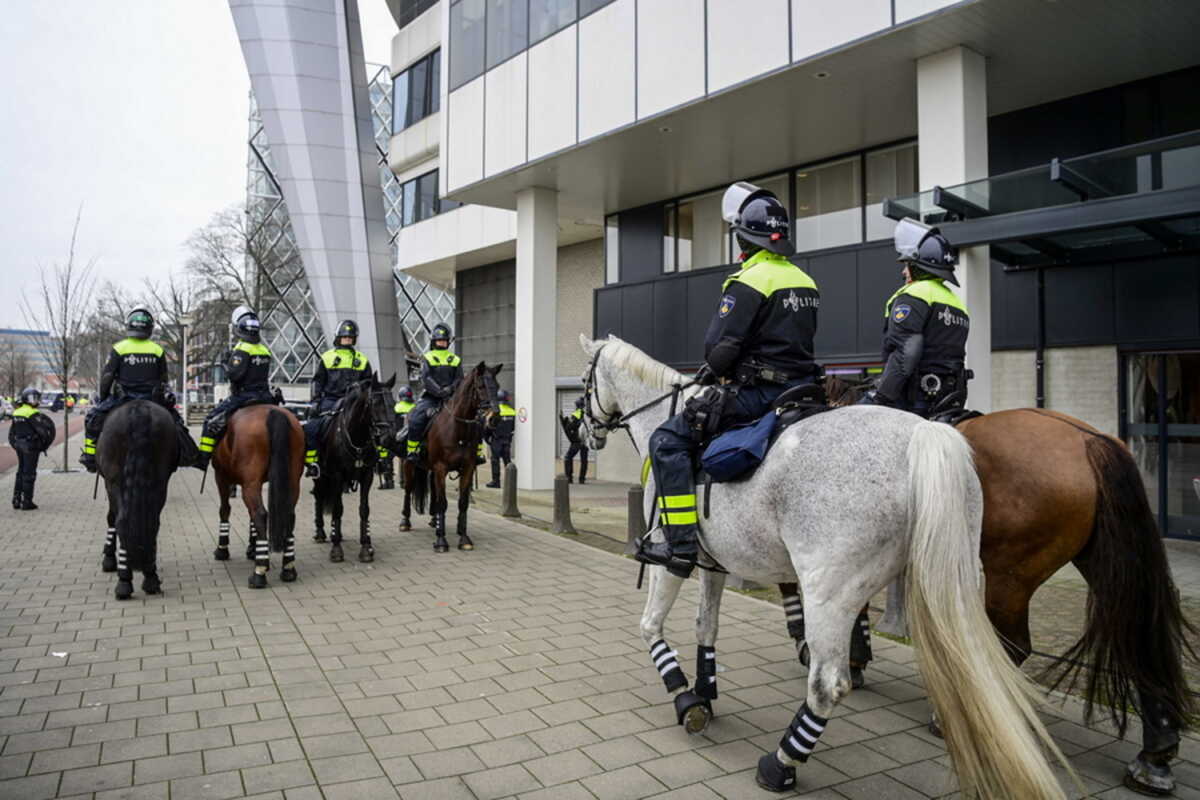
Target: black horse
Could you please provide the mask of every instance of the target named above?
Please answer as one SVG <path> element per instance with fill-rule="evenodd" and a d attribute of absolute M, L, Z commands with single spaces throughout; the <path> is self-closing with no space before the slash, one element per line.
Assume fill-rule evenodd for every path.
<path fill-rule="evenodd" d="M 117 572 L 116 599 L 125 600 L 133 595 L 132 572 L 136 569 L 143 573 L 142 589 L 148 595 L 162 592 L 156 562 L 160 516 L 167 497 L 168 483 L 178 461 L 178 442 L 175 423 L 169 412 L 156 403 L 144 400 L 133 400 L 122 405 L 110 414 L 97 444 L 98 471 L 104 480 L 109 505 L 108 514 L 109 533 L 104 552 L 103 570 Z"/>
<path fill-rule="evenodd" d="M 390 446 L 394 421 L 393 402 L 390 395 L 396 376 L 381 384 L 374 375 L 369 379 L 360 381 L 348 391 L 335 408 L 319 438 L 321 474 L 314 482 L 313 494 L 315 499 L 314 517 L 315 529 L 314 541 L 325 542 L 324 513 L 327 508 L 331 516 L 331 540 L 330 561 L 343 562 L 341 523 L 343 511 L 343 493 L 358 490 L 359 496 L 360 539 L 359 561 L 365 563 L 374 561 L 374 551 L 369 531 L 369 495 L 380 446 Z"/>

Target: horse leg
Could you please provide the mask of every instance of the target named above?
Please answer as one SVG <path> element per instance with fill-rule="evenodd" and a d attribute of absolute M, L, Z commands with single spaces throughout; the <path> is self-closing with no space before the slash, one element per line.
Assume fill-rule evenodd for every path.
<path fill-rule="evenodd" d="M 243 484 L 242 499 L 250 518 L 250 527 L 254 552 L 255 567 L 248 579 L 248 586 L 253 589 L 265 588 L 268 584 L 266 575 L 270 566 L 269 523 L 266 510 L 262 501 L 262 483 L 247 482 Z"/>
<path fill-rule="evenodd" d="M 220 499 L 218 544 L 213 554 L 216 561 L 229 561 L 230 525 L 229 520 L 231 509 L 229 498 L 229 486 L 220 476 L 219 471 L 214 470 Z"/>
<path fill-rule="evenodd" d="M 331 540 L 330 561 L 336 563 L 344 562 L 344 554 L 342 546 L 342 534 L 341 530 L 342 518 L 344 508 L 342 491 L 338 490 L 332 493 L 331 504 Z"/>
<path fill-rule="evenodd" d="M 851 684 L 854 689 L 865 687 L 865 667 L 872 659 L 870 632 L 869 608 L 865 604 L 859 614 L 851 633 L 849 651 Z M 789 635 L 794 640 L 801 665 L 808 667 L 810 661 L 810 654 L 805 639 L 805 629 L 802 599 L 796 583 L 778 584 L 781 591 Z"/>
<path fill-rule="evenodd" d="M 369 531 L 369 518 L 370 514 L 369 499 L 369 494 L 372 482 L 371 475 L 369 469 L 365 472 L 365 479 L 360 481 L 359 509 L 360 527 L 360 547 L 358 559 L 361 563 L 370 563 L 374 561 L 374 551 Z"/>
<path fill-rule="evenodd" d="M 674 695 L 673 701 L 679 723 L 690 733 L 697 733 L 703 730 L 711 716 L 708 701 L 688 689 L 688 681 L 677 659 L 677 654 L 666 641 L 663 634 L 665 620 L 677 597 L 685 579 L 671 574 L 661 567 L 651 567 L 650 572 L 650 582 L 646 604 L 640 626 L 641 635 L 649 650 L 650 656 L 663 681 L 668 694 Z"/>
<path fill-rule="evenodd" d="M 836 705 L 851 689 L 849 670 L 849 635 L 863 599 L 848 596 L 851 592 L 836 589 L 818 594 L 829 598 L 804 609 L 808 624 L 806 634 L 811 656 L 811 665 L 808 672 L 808 689 L 806 698 L 782 737 L 776 752 L 761 756 L 755 780 L 764 788 L 777 792 L 793 789 L 796 781 L 795 764 L 805 762 L 815 747 Z"/>
<path fill-rule="evenodd" d="M 157 573 L 157 538 L 159 533 L 161 506 L 155 511 L 155 517 L 151 525 L 151 534 L 146 549 L 145 562 L 142 569 L 143 579 L 141 586 L 145 595 L 161 594 L 161 581 Z"/>
<path fill-rule="evenodd" d="M 324 511 L 321 491 L 317 488 L 317 484 L 315 481 L 312 493 L 314 498 L 314 532 L 313 541 L 322 543 L 327 541 L 324 525 Z"/>
<path fill-rule="evenodd" d="M 109 508 L 107 514 L 107 530 L 105 543 L 102 556 L 102 571 L 109 573 L 117 571 L 116 546 L 116 508 L 110 500 Z"/>
<path fill-rule="evenodd" d="M 805 630 L 803 608 L 803 601 L 799 592 L 798 583 L 782 583 L 778 585 L 782 596 L 782 601 L 788 633 L 795 643 L 799 660 L 802 665 L 807 666 L 809 662 L 809 653 L 805 643 Z"/>
<path fill-rule="evenodd" d="M 718 630 L 720 606 L 726 579 L 726 573 L 703 569 L 700 575 L 700 597 L 696 620 L 697 652 L 697 673 L 694 692 L 682 692 L 676 699 L 677 714 L 688 733 L 704 731 L 712 715 L 711 702 L 718 698 L 715 647 Z M 693 697 L 680 700 L 688 694 Z"/>
<path fill-rule="evenodd" d="M 440 553 L 448 552 L 448 543 L 445 537 L 445 511 L 447 507 L 446 492 L 446 469 L 439 465 L 432 470 L 430 477 L 432 481 L 431 488 L 431 510 L 435 535 L 434 551 Z"/>
<path fill-rule="evenodd" d="M 459 480 L 458 515 L 456 526 L 456 531 L 459 538 L 458 550 L 470 551 L 474 549 L 474 545 L 467 532 L 467 516 L 473 479 L 476 467 L 470 466 L 467 471 L 462 473 Z"/>
<path fill-rule="evenodd" d="M 410 473 L 412 469 L 411 465 L 406 461 L 402 461 L 401 476 L 404 493 L 402 516 L 399 526 L 399 531 L 404 532 L 411 531 L 411 482 Z"/>
<path fill-rule="evenodd" d="M 127 600 L 133 595 L 132 574 L 132 569 L 128 566 L 127 555 L 118 535 L 114 545 L 117 579 L 115 590 L 115 596 L 117 600 Z M 106 490 L 109 502 L 109 517 L 115 527 L 119 518 L 120 496 L 120 488 L 106 480 Z"/>

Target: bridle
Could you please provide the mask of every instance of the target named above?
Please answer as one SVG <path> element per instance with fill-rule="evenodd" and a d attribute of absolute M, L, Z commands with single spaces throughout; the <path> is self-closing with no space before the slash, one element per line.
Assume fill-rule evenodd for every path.
<path fill-rule="evenodd" d="M 677 383 L 673 384 L 671 390 L 626 413 L 608 412 L 601 406 L 596 389 L 596 371 L 600 355 L 606 345 L 601 345 L 591 359 L 585 380 L 584 397 L 584 415 L 591 430 L 602 430 L 606 433 L 623 428 L 637 452 L 637 445 L 629 428 L 628 421 L 660 403 L 667 398 L 671 398 L 671 407 L 669 416 L 675 416 L 679 398 L 683 390 L 695 385 L 695 380 L 682 384 Z M 603 420 L 592 412 L 593 404 L 604 416 Z"/>
<path fill-rule="evenodd" d="M 337 414 L 337 423 L 336 432 L 338 443 L 353 456 L 356 466 L 364 462 L 363 455 L 371 445 L 373 436 L 370 403 L 370 389 L 367 389 L 367 397 L 366 401 L 368 422 L 368 441 L 361 445 L 355 444 L 350 431 L 350 419 L 351 415 L 349 407 L 344 406 L 341 412 Z"/>
<path fill-rule="evenodd" d="M 491 400 L 487 386 L 482 376 L 472 375 L 471 379 L 474 383 L 475 400 L 477 404 L 477 409 L 474 417 L 462 417 L 447 407 L 447 411 L 456 423 L 466 426 L 468 429 L 485 423 L 496 413 L 491 407 Z"/>

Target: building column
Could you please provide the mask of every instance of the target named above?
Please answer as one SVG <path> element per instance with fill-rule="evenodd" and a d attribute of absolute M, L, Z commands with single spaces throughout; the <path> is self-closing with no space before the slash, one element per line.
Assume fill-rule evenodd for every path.
<path fill-rule="evenodd" d="M 936 185 L 947 187 L 988 177 L 986 58 L 972 50 L 959 46 L 919 59 L 917 63 L 919 178 L 922 190 L 930 190 Z M 987 246 L 962 249 L 956 272 L 971 319 L 971 327 L 967 345 L 967 365 L 976 375 L 969 385 L 968 407 L 986 412 L 992 409 L 990 252 Z"/>
<path fill-rule="evenodd" d="M 523 489 L 548 489 L 553 487 L 557 442 L 558 414 L 555 383 L 556 365 L 556 302 L 558 209 L 556 192 L 534 186 L 517 193 L 516 277 L 515 282 L 515 363 L 514 394 L 518 409 L 514 458 L 518 469 L 518 486 Z"/>

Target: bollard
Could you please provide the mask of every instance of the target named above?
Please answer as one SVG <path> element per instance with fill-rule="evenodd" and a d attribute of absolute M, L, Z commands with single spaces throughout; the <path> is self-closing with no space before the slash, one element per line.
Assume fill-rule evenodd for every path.
<path fill-rule="evenodd" d="M 571 521 L 569 488 L 568 479 L 564 476 L 557 476 L 555 480 L 554 493 L 554 516 L 552 532 L 557 533 L 578 534 Z"/>
<path fill-rule="evenodd" d="M 505 466 L 502 487 L 502 504 L 500 513 L 502 517 L 518 518 L 522 516 L 517 506 L 517 466 L 511 462 Z"/>
<path fill-rule="evenodd" d="M 627 542 L 623 554 L 632 556 L 637 552 L 639 540 L 646 534 L 646 525 L 644 515 L 644 489 L 640 486 L 633 486 L 628 490 L 627 501 Z"/>

